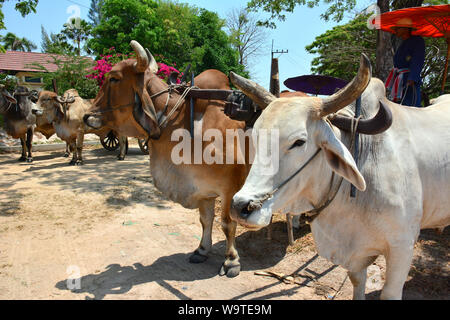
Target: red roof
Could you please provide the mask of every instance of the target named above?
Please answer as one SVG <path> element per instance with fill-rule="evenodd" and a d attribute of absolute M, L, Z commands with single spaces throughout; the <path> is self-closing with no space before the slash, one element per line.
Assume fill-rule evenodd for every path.
<path fill-rule="evenodd" d="M 60 55 L 43 53 L 29 52 L 12 51 L 8 51 L 5 53 L 0 53 L 0 70 L 17 71 L 32 71 L 43 72 L 39 68 L 32 66 L 33 63 L 37 63 L 45 67 L 49 72 L 53 72 L 57 71 L 57 66 L 53 62 L 55 57 L 60 59 L 65 56 Z M 91 60 L 91 58 L 85 57 Z"/>

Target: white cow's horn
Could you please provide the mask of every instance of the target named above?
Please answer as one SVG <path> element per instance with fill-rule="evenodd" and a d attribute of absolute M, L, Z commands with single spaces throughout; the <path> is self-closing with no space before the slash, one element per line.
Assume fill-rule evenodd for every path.
<path fill-rule="evenodd" d="M 246 95 L 258 105 L 261 109 L 265 109 L 270 103 L 276 99 L 276 97 L 268 91 L 256 83 L 250 80 L 240 76 L 233 72 L 230 72 L 230 79 L 233 84 Z"/>
<path fill-rule="evenodd" d="M 354 79 L 342 89 L 333 95 L 327 98 L 322 99 L 323 102 L 320 114 L 321 117 L 324 117 L 328 115 L 336 112 L 350 104 L 356 100 L 364 91 L 368 85 L 371 79 L 372 71 L 371 64 L 369 58 L 364 54 L 361 55 L 360 65 L 358 73 Z"/>
<path fill-rule="evenodd" d="M 142 73 L 146 71 L 149 66 L 149 59 L 146 52 L 142 46 L 136 41 L 132 40 L 130 44 L 134 51 L 135 51 L 136 55 L 137 62 L 135 63 L 135 67 L 137 72 Z"/>

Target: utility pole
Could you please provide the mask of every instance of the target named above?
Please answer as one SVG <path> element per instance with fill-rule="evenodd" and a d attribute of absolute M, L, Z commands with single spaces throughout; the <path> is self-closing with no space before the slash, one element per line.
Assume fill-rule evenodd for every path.
<path fill-rule="evenodd" d="M 274 54 L 283 54 L 288 53 L 288 50 L 283 50 L 279 51 L 279 50 L 274 51 L 274 40 L 272 40 L 271 61 L 271 69 L 270 88 L 270 92 L 276 96 L 277 97 L 279 97 L 280 93 L 279 69 L 279 67 L 278 58 L 274 58 Z"/>

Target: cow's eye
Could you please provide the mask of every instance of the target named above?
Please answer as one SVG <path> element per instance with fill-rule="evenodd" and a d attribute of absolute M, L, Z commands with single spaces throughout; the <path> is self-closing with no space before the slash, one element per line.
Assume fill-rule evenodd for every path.
<path fill-rule="evenodd" d="M 119 79 L 114 78 L 110 78 L 110 82 L 112 83 L 116 83 L 120 81 Z"/>
<path fill-rule="evenodd" d="M 300 147 L 304 145 L 305 143 L 305 141 L 303 140 L 296 140 L 289 150 L 291 150 L 297 147 Z"/>

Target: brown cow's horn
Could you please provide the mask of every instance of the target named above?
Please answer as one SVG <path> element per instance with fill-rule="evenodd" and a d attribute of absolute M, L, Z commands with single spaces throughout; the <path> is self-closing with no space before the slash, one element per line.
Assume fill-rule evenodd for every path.
<path fill-rule="evenodd" d="M 276 99 L 276 97 L 268 91 L 256 83 L 248 79 L 242 77 L 233 72 L 230 72 L 230 79 L 233 84 L 246 95 L 258 105 L 261 109 L 265 109 L 270 103 Z"/>
<path fill-rule="evenodd" d="M 149 50 L 146 48 L 145 50 L 148 58 L 149 60 L 149 67 L 152 73 L 156 74 L 159 70 L 159 67 L 155 59 Z"/>
<path fill-rule="evenodd" d="M 323 102 L 320 114 L 321 117 L 324 117 L 332 113 L 334 113 L 345 107 L 357 99 L 364 91 L 368 85 L 371 79 L 372 70 L 370 61 L 368 57 L 364 54 L 361 55 L 360 65 L 358 73 L 354 79 L 342 89 L 336 93 L 331 96 L 327 98 L 322 99 Z"/>
<path fill-rule="evenodd" d="M 378 112 L 373 118 L 365 120 L 360 120 L 356 129 L 359 134 L 374 135 L 384 132 L 390 128 L 392 124 L 393 120 L 392 114 L 390 110 L 387 105 L 380 101 L 380 107 Z M 340 116 L 339 114 L 334 116 L 330 118 L 331 123 L 337 127 L 345 131 L 351 132 L 352 128 L 352 124 L 355 120 L 349 117 Z"/>
<path fill-rule="evenodd" d="M 134 51 L 135 51 L 137 59 L 135 66 L 137 72 L 142 73 L 146 71 L 149 66 L 149 59 L 146 52 L 142 46 L 136 41 L 132 40 L 130 44 Z"/>

